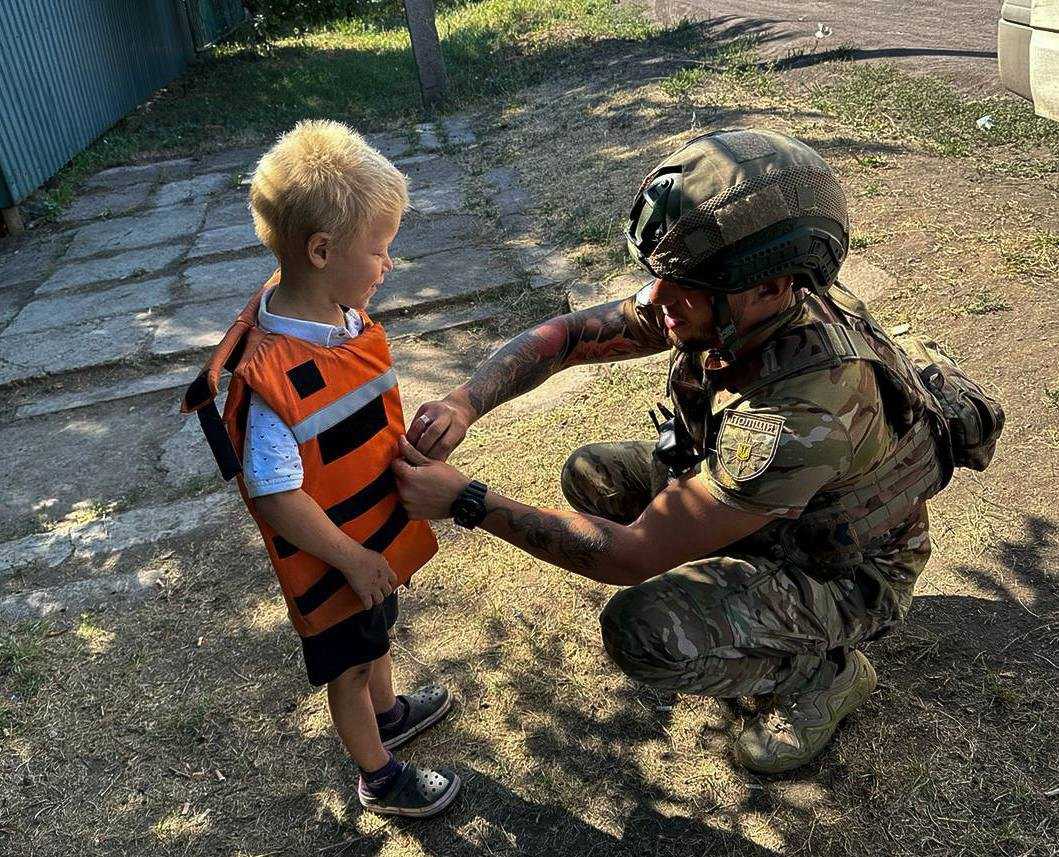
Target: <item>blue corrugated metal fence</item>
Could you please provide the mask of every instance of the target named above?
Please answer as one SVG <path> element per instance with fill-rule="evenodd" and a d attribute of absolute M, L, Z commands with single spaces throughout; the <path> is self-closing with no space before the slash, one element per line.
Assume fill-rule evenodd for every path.
<path fill-rule="evenodd" d="M 26 197 L 107 128 L 141 103 L 150 93 L 170 82 L 183 71 L 193 51 L 183 0 L 0 0 L 0 207 L 7 207 Z"/>

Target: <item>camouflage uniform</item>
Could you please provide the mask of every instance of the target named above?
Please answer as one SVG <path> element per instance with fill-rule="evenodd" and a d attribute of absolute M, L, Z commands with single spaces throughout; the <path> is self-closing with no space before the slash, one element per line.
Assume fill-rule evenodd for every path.
<path fill-rule="evenodd" d="M 750 353 L 722 372 L 703 372 L 701 354 L 675 352 L 670 386 L 678 413 L 707 456 L 693 478 L 702 480 L 715 499 L 733 508 L 773 517 L 773 521 L 716 557 L 690 563 L 615 594 L 601 615 L 604 646 L 628 676 L 663 689 L 727 697 L 775 693 L 787 696 L 828 686 L 842 668 L 844 651 L 874 637 L 901 620 L 910 606 L 914 585 L 930 554 L 925 499 L 940 481 L 939 465 L 925 414 L 906 414 L 908 400 L 884 395 L 873 363 L 857 359 L 759 384 L 770 345 L 814 322 L 835 318 L 821 301 L 811 297 Z M 632 522 L 667 482 L 666 470 L 652 457 L 653 443 L 632 441 L 590 445 L 573 453 L 563 470 L 562 487 L 574 508 L 621 522 Z M 624 307 L 632 330 L 645 341 L 657 344 L 663 333 L 654 309 L 629 300 Z M 839 296 L 872 323 L 864 307 L 843 291 Z M 903 419 L 912 426 L 900 433 L 892 426 Z M 797 362 L 797 355 L 782 355 L 781 363 Z"/>

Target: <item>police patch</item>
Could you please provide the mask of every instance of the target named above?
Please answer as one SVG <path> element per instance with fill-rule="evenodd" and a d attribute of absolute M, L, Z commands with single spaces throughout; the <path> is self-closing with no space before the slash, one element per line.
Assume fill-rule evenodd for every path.
<path fill-rule="evenodd" d="M 785 421 L 783 417 L 770 415 L 748 414 L 732 411 L 725 411 L 717 442 L 717 457 L 724 471 L 734 480 L 738 482 L 750 480 L 762 474 L 774 459 Z"/>

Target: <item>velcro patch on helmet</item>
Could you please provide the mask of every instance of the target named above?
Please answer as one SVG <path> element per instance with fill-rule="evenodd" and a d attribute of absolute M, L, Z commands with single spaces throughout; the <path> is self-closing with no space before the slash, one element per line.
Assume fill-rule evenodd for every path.
<path fill-rule="evenodd" d="M 767 138 L 757 132 L 744 130 L 718 134 L 715 138 L 720 144 L 727 148 L 737 162 L 740 163 L 776 154 L 775 149 Z"/>
<path fill-rule="evenodd" d="M 728 204 L 713 212 L 725 243 L 729 245 L 792 216 L 785 198 L 778 186 L 772 185 Z"/>

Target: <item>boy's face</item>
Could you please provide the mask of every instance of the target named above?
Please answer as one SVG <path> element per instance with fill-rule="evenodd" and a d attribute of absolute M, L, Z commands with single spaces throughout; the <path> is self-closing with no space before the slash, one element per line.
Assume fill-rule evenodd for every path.
<path fill-rule="evenodd" d="M 373 223 L 360 235 L 343 242 L 331 242 L 326 267 L 331 299 L 337 303 L 361 310 L 366 308 L 371 298 L 382 284 L 385 274 L 391 271 L 395 265 L 389 255 L 389 247 L 396 235 L 400 224 L 400 216 L 382 218 Z"/>

